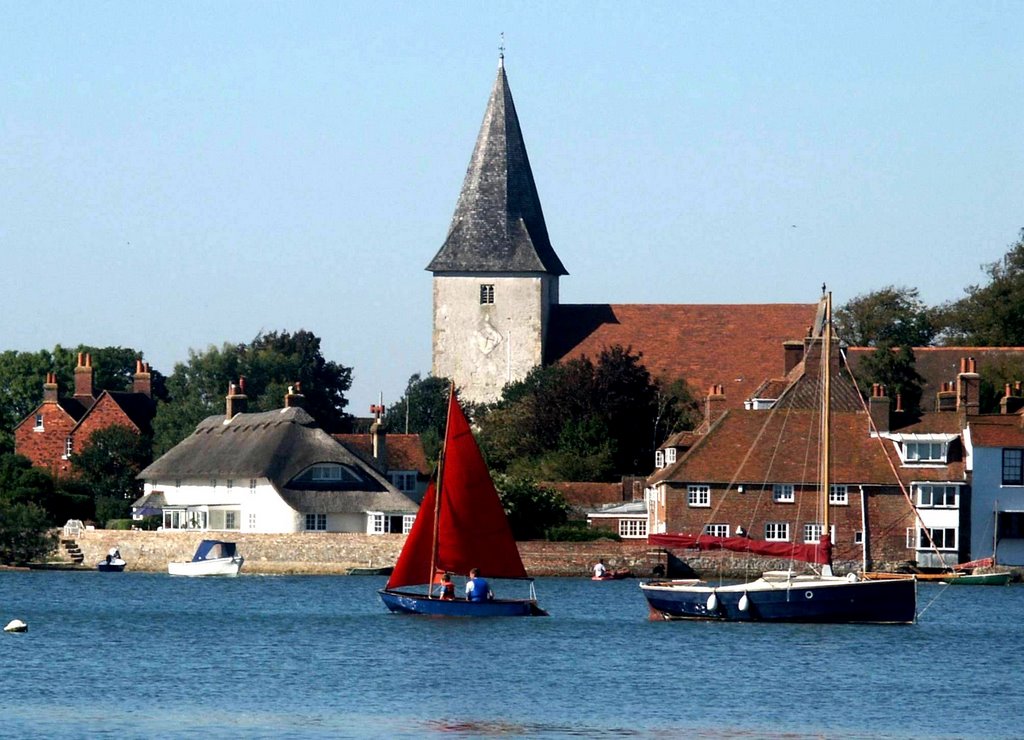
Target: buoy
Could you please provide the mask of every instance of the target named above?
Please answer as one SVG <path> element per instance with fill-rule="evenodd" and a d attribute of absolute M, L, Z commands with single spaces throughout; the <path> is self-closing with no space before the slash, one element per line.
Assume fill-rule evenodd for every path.
<path fill-rule="evenodd" d="M 28 628 L 28 625 L 19 619 L 14 619 L 4 627 L 4 632 L 26 632 Z"/>
<path fill-rule="evenodd" d="M 738 603 L 738 609 L 743 612 L 748 611 L 749 607 L 749 601 L 747 593 L 744 593 Z"/>
<path fill-rule="evenodd" d="M 712 592 L 707 600 L 706 606 L 708 611 L 711 612 L 717 611 L 718 602 L 716 593 Z"/>

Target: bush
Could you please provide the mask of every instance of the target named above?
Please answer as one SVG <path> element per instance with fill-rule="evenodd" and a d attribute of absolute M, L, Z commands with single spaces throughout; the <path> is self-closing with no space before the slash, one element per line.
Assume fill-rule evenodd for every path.
<path fill-rule="evenodd" d="M 576 525 L 563 525 L 548 529 L 546 533 L 548 541 L 561 542 L 584 542 L 602 540 L 621 541 L 621 537 L 617 533 L 604 529 L 597 529 Z"/>
<path fill-rule="evenodd" d="M 132 519 L 111 519 L 106 522 L 105 528 L 109 530 L 131 530 L 134 523 Z"/>

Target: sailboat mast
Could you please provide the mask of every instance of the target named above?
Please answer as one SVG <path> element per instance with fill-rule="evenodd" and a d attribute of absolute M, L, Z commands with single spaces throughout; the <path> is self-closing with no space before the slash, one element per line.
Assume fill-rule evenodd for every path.
<path fill-rule="evenodd" d="M 444 436 L 439 456 L 437 480 L 436 485 L 436 494 L 434 498 L 433 529 L 430 568 L 428 579 L 429 588 L 428 593 L 432 596 L 437 561 L 439 534 L 439 516 L 442 497 L 444 493 L 444 467 L 451 420 L 451 411 L 454 394 L 454 383 L 450 383 L 448 411 Z"/>
<path fill-rule="evenodd" d="M 830 471 L 831 385 L 832 318 L 831 297 L 831 292 L 827 292 L 824 297 L 825 301 L 825 309 L 822 354 L 824 361 L 823 375 L 822 422 L 823 447 L 822 458 L 821 485 L 821 506 L 823 514 L 822 529 L 822 543 L 827 541 L 823 538 L 830 537 L 831 532 L 830 525 L 829 496 L 831 486 Z M 831 564 L 831 557 L 829 557 L 829 569 Z"/>

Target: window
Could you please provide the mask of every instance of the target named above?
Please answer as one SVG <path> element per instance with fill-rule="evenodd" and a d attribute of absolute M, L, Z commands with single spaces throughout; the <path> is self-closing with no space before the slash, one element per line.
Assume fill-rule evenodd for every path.
<path fill-rule="evenodd" d="M 371 522 L 370 533 L 375 534 L 382 534 L 386 532 L 385 527 L 386 519 L 382 513 L 370 513 Z"/>
<path fill-rule="evenodd" d="M 908 441 L 904 443 L 904 458 L 906 462 L 927 462 L 938 463 L 945 462 L 946 452 L 946 443 L 934 441 Z"/>
<path fill-rule="evenodd" d="M 1024 461 L 1024 450 L 1020 449 L 1003 449 L 1002 466 L 1002 485 L 1021 485 L 1024 481 L 1024 475 L 1022 475 L 1022 461 Z"/>
<path fill-rule="evenodd" d="M 175 488 L 180 488 L 181 486 L 181 479 L 176 479 L 175 482 Z"/>
<path fill-rule="evenodd" d="M 408 534 L 411 530 L 412 527 L 415 520 L 415 514 L 407 514 L 403 515 L 402 530 L 403 534 Z"/>
<path fill-rule="evenodd" d="M 494 304 L 494 284 L 480 284 L 480 305 L 489 304 Z"/>
<path fill-rule="evenodd" d="M 849 505 L 848 494 L 848 487 L 845 485 L 840 485 L 834 484 L 830 486 L 829 503 L 833 505 Z"/>
<path fill-rule="evenodd" d="M 767 522 L 765 525 L 765 541 L 789 541 L 790 535 L 789 522 Z"/>
<path fill-rule="evenodd" d="M 821 523 L 809 523 L 804 525 L 803 530 L 805 544 L 815 544 L 819 542 L 823 531 Z M 832 525 L 830 528 L 830 539 L 834 544 L 835 538 L 835 529 Z"/>
<path fill-rule="evenodd" d="M 313 487 L 326 488 L 335 487 L 341 484 L 358 484 L 364 481 L 354 470 L 344 465 L 335 463 L 322 463 L 313 465 L 305 470 L 293 480 L 294 483 L 307 485 Z"/>
<path fill-rule="evenodd" d="M 705 525 L 704 530 L 704 534 L 716 537 L 728 537 L 730 528 L 728 524 L 713 523 Z"/>
<path fill-rule="evenodd" d="M 794 485 L 790 484 L 775 484 L 773 487 L 773 501 L 776 503 L 793 503 L 795 499 L 794 492 Z"/>
<path fill-rule="evenodd" d="M 226 484 L 226 486 L 229 490 L 233 488 L 233 483 L 234 483 L 233 479 L 227 479 Z"/>
<path fill-rule="evenodd" d="M 249 479 L 249 490 L 251 494 L 255 494 L 257 485 L 257 479 Z"/>
<path fill-rule="evenodd" d="M 393 471 L 388 474 L 391 483 L 402 492 L 407 493 L 415 492 L 416 488 L 416 480 L 417 476 L 415 472 L 403 471 Z"/>
<path fill-rule="evenodd" d="M 919 485 L 917 488 L 917 504 L 921 507 L 948 508 L 958 508 L 958 486 L 946 485 Z"/>
<path fill-rule="evenodd" d="M 854 532 L 854 544 L 859 545 L 863 544 L 864 540 L 864 534 L 862 530 L 859 530 Z"/>
<path fill-rule="evenodd" d="M 327 525 L 327 519 L 326 514 L 306 514 L 305 518 L 306 520 L 305 529 L 309 531 L 326 531 Z"/>
<path fill-rule="evenodd" d="M 73 451 L 73 440 L 71 436 L 67 436 L 65 440 L 64 458 L 68 458 L 72 455 Z"/>
<path fill-rule="evenodd" d="M 217 485 L 217 479 L 212 479 L 210 482 L 210 486 L 212 489 L 216 489 Z"/>
<path fill-rule="evenodd" d="M 655 466 L 658 470 L 665 466 L 665 456 L 663 450 L 657 450 L 655 453 Z"/>
<path fill-rule="evenodd" d="M 676 448 L 670 447 L 665 449 L 665 460 L 667 464 L 671 464 L 676 462 Z"/>
<path fill-rule="evenodd" d="M 248 529 L 251 531 L 255 531 L 257 528 L 257 518 L 255 513 L 249 513 L 248 518 Z"/>
<path fill-rule="evenodd" d="M 44 418 L 42 414 L 36 414 L 35 419 L 34 431 L 44 431 Z"/>
<path fill-rule="evenodd" d="M 625 538 L 643 538 L 647 536 L 647 519 L 619 519 L 619 536 Z"/>
<path fill-rule="evenodd" d="M 238 522 L 237 513 L 234 511 L 226 511 L 225 514 L 225 529 L 231 530 L 238 529 Z"/>
<path fill-rule="evenodd" d="M 928 529 L 922 528 L 919 534 L 919 549 L 930 549 L 933 543 L 936 548 L 940 550 L 957 550 L 957 528 L 932 528 Z M 929 531 L 931 536 L 931 542 L 928 536 Z"/>
<path fill-rule="evenodd" d="M 1002 511 L 998 513 L 998 537 L 1001 539 L 1024 539 L 1024 512 L 1012 511 Z"/>
<path fill-rule="evenodd" d="M 688 505 L 691 507 L 710 507 L 710 486 L 704 485 L 691 485 L 687 487 L 688 499 Z"/>

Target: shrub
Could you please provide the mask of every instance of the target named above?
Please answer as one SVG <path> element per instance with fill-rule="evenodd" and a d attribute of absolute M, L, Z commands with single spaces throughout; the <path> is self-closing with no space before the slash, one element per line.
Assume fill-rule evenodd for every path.
<path fill-rule="evenodd" d="M 584 542 L 602 540 L 621 541 L 621 537 L 617 533 L 604 529 L 596 529 L 572 524 L 549 528 L 546 533 L 547 539 L 551 541 L 570 542 Z"/>
<path fill-rule="evenodd" d="M 109 530 L 131 530 L 133 525 L 133 519 L 111 519 L 106 522 L 105 528 Z"/>

